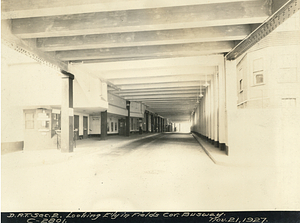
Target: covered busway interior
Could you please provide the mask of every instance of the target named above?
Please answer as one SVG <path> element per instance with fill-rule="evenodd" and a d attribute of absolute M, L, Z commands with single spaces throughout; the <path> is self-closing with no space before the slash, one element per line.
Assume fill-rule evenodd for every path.
<path fill-rule="evenodd" d="M 298 120 L 299 104 L 299 5 L 298 1 L 233 0 L 157 2 L 137 1 L 87 1 L 36 1 L 2 1 L 2 43 L 3 47 L 2 104 L 2 146 L 7 149 L 24 147 L 28 138 L 31 143 L 27 148 L 33 147 L 42 148 L 46 136 L 50 146 L 56 143 L 54 128 L 61 129 L 61 147 L 63 152 L 73 152 L 74 125 L 79 121 L 78 131 L 80 136 L 93 135 L 103 138 L 110 134 L 120 133 L 121 126 L 125 128 L 123 134 L 129 136 L 130 132 L 142 130 L 157 133 L 164 131 L 175 131 L 175 127 L 187 122 L 194 133 L 228 155 L 227 164 L 237 160 L 241 163 L 275 165 L 283 160 L 283 165 L 293 164 L 293 171 L 297 171 Z"/>

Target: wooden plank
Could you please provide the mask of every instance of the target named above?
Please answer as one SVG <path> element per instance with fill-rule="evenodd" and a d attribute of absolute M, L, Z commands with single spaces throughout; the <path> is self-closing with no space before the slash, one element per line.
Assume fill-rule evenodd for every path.
<path fill-rule="evenodd" d="M 266 19 L 269 15 L 270 7 L 267 0 L 261 0 L 257 1 L 199 5 L 148 9 L 121 11 L 101 12 L 55 16 L 18 19 L 12 19 L 12 29 L 13 33 L 21 38 L 35 38 L 44 37 L 65 36 L 82 35 L 83 32 L 85 35 L 105 33 L 131 32 L 170 29 L 192 28 L 199 27 L 225 25 L 252 23 L 260 23 Z"/>
<path fill-rule="evenodd" d="M 59 37 L 41 38 L 37 39 L 37 47 L 44 51 L 57 51 L 81 49 L 87 49 L 104 48 L 117 47 L 140 46 L 152 45 L 173 44 L 185 43 L 204 42 L 209 42 L 229 40 L 241 40 L 247 36 L 251 31 L 251 27 L 248 25 L 239 25 L 235 26 L 230 26 L 208 27 L 184 29 L 153 31 L 137 32 L 115 33 L 106 34 L 84 35 L 68 37 Z"/>
<path fill-rule="evenodd" d="M 132 47 L 110 48 L 91 49 L 85 50 L 60 51 L 56 53 L 57 58 L 63 61 L 81 61 L 97 59 L 110 59 L 129 58 L 133 57 L 137 59 L 147 57 L 147 59 L 152 58 L 180 57 L 189 56 L 193 56 L 206 54 L 219 53 L 229 52 L 233 47 L 235 43 L 228 41 L 221 42 L 194 43 L 186 44 L 180 44 L 168 45 L 152 46 Z"/>

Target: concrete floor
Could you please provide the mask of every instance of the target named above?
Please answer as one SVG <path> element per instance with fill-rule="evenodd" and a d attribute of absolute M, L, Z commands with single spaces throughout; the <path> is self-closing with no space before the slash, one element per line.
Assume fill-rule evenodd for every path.
<path fill-rule="evenodd" d="M 61 153 L 57 150 L 51 150 L 16 152 L 2 156 L 2 198 L 2 211 L 107 211 L 111 210 L 124 211 L 172 211 L 227 210 L 300 210 L 300 198 L 297 185 L 297 181 L 290 170 L 268 167 L 263 168 L 259 167 L 220 165 L 214 164 L 191 134 L 166 134 L 153 134 L 133 137 L 131 141 L 127 138 L 116 136 L 104 141 L 93 139 L 78 141 L 74 153 L 68 154 Z"/>

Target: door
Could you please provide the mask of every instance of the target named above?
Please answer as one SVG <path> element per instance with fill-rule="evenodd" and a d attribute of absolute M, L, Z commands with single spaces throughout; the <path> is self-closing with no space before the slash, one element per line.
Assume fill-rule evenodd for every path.
<path fill-rule="evenodd" d="M 124 119 L 119 119 L 119 135 L 124 136 L 126 135 L 126 131 L 125 126 L 126 120 Z"/>
<path fill-rule="evenodd" d="M 83 137 L 84 139 L 88 138 L 88 117 L 87 116 L 83 116 Z"/>
<path fill-rule="evenodd" d="M 74 135 L 76 136 L 75 140 L 79 139 L 79 115 L 74 115 L 74 130 L 77 130 Z"/>

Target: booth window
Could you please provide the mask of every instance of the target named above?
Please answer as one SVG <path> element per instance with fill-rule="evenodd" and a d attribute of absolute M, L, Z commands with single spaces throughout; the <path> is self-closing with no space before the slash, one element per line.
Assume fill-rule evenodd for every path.
<path fill-rule="evenodd" d="M 34 129 L 34 113 L 25 113 L 25 129 Z"/>

